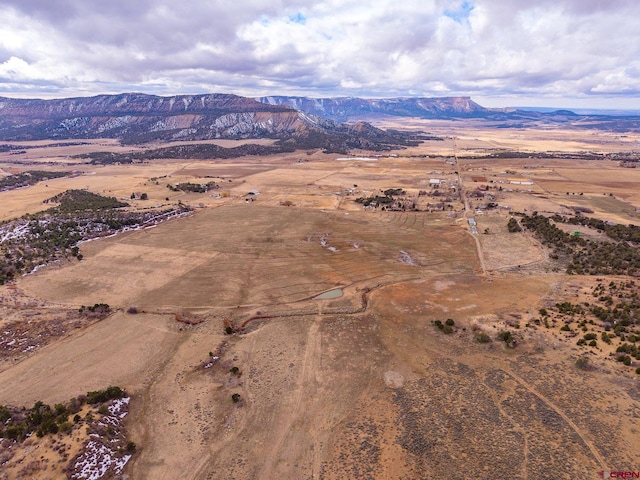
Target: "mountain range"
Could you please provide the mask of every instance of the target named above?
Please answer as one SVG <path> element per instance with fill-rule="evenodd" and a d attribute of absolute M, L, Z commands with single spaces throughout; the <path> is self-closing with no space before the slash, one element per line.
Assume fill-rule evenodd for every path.
<path fill-rule="evenodd" d="M 414 117 L 426 119 L 484 119 L 499 127 L 521 126 L 527 122 L 541 121 L 586 126 L 594 125 L 619 130 L 640 129 L 640 118 L 633 117 L 580 116 L 565 110 L 547 112 L 486 108 L 467 97 L 366 99 L 362 98 L 319 98 L 272 96 L 255 99 L 228 94 L 185 95 L 163 97 L 138 93 L 49 100 L 0 98 L 0 141 L 88 138 L 118 138 L 124 143 L 139 143 L 159 141 L 261 138 L 273 138 L 294 148 L 320 147 L 332 151 L 345 151 L 351 148 L 385 149 L 418 141 L 418 137 L 392 130 L 382 130 L 359 120 L 389 117 Z"/>
<path fill-rule="evenodd" d="M 509 113 L 507 109 L 492 109 L 486 108 L 473 101 L 468 97 L 412 98 L 369 99 L 348 97 L 334 98 L 317 98 L 282 96 L 267 96 L 256 99 L 263 103 L 274 106 L 287 106 L 311 114 L 343 122 L 354 119 L 375 116 L 395 116 L 439 119 L 462 118 L 486 118 L 490 116 Z"/>

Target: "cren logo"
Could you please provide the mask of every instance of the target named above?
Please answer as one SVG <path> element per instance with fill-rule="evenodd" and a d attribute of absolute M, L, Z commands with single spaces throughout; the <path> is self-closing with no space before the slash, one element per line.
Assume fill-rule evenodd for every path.
<path fill-rule="evenodd" d="M 604 479 L 609 478 L 628 479 L 632 479 L 636 478 L 640 479 L 640 471 L 601 471 L 597 473 L 599 477 Z"/>

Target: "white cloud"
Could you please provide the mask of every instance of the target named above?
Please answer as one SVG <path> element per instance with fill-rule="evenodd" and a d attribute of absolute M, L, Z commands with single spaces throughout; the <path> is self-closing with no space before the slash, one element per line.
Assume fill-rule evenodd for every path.
<path fill-rule="evenodd" d="M 338 95 L 386 96 L 403 95 L 470 95 L 500 99 L 525 95 L 557 100 L 560 96 L 604 102 L 624 96 L 626 102 L 639 102 L 640 38 L 635 20 L 640 15 L 640 1 L 562 0 L 373 0 L 366 2 L 351 0 L 301 0 L 212 2 L 203 0 L 177 3 L 166 0 L 113 0 L 106 2 L 95 0 L 5 0 L 0 9 L 0 94 L 41 91 L 60 96 L 132 90 L 163 94 L 214 91 L 223 91 L 249 95 L 291 93 L 315 96 Z"/>

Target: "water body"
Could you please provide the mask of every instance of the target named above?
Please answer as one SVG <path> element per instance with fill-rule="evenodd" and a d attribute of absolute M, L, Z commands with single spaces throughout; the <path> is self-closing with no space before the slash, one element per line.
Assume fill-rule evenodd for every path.
<path fill-rule="evenodd" d="M 333 299 L 341 297 L 343 294 L 343 289 L 339 288 L 337 289 L 330 290 L 319 295 L 313 298 L 314 299 Z"/>

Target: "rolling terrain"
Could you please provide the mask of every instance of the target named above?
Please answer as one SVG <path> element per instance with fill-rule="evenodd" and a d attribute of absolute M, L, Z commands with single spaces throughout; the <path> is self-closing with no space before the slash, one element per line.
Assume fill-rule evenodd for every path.
<path fill-rule="evenodd" d="M 317 148 L 228 158 L 149 155 L 144 161 L 92 163 L 86 161 L 100 151 L 129 156 L 183 144 L 125 145 L 103 138 L 8 142 L 12 148 L 0 153 L 0 167 L 9 185 L 30 177 L 28 186 L 0 192 L 0 219 L 11 220 L 56 206 L 42 201 L 79 188 L 129 205 L 117 208 L 135 215 L 181 206 L 190 214 L 77 244 L 82 260 L 69 256 L 0 286 L 0 405 L 29 408 L 39 400 L 52 405 L 116 384 L 130 397 L 122 434 L 136 446 L 122 471 L 104 478 L 273 479 L 567 478 L 597 478 L 600 471 L 636 471 L 639 459 L 640 397 L 638 361 L 631 347 L 640 341 L 636 315 L 640 290 L 636 277 L 619 273 L 588 275 L 566 273 L 571 258 L 531 229 L 509 231 L 532 215 L 577 217 L 576 212 L 624 226 L 638 225 L 640 169 L 623 167 L 639 140 L 638 134 L 553 128 L 503 130 L 475 119 L 448 121 L 386 117 L 385 128 L 428 131 L 433 139 L 392 151 L 358 148 L 346 155 Z M 65 432 L 0 443 L 0 478 L 70 478 L 69 462 L 85 441 L 85 416 Z M 569 236 L 597 242 L 613 242 L 604 229 L 555 222 Z M 86 305 L 108 304 L 111 310 L 102 318 L 86 316 Z M 70 173 L 48 176 L 24 171 Z M 617 323 L 599 320 L 608 312 Z M 215 189 L 192 188 L 213 183 Z"/>

